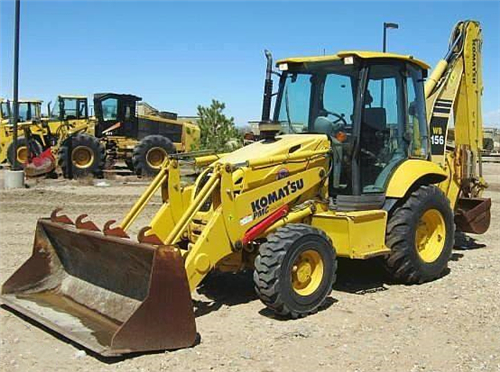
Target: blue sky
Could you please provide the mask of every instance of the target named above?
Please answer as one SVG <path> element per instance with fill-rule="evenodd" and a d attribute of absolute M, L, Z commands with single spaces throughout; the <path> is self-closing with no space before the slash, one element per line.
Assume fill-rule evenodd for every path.
<path fill-rule="evenodd" d="M 400 30 L 389 30 L 388 51 L 414 55 L 433 66 L 446 52 L 449 35 L 455 22 L 462 19 L 478 19 L 483 26 L 483 71 L 485 86 L 483 109 L 486 124 L 500 124 L 500 1 L 443 2 L 373 1 L 368 2 L 308 1 L 255 2 L 229 1 L 222 2 L 124 1 L 58 1 L 22 0 L 22 16 L 20 70 L 20 96 L 42 98 L 46 103 L 59 93 L 91 95 L 96 92 L 111 91 L 136 94 L 157 108 L 187 115 L 194 115 L 198 104 L 208 105 L 213 97 L 226 103 L 228 114 L 234 116 L 238 125 L 260 117 L 265 60 L 262 49 L 270 49 L 276 58 L 300 55 L 313 55 L 351 49 L 376 50 L 381 47 L 382 22 L 387 21 L 400 23 Z M 12 96 L 12 45 L 14 0 L 0 0 L 0 97 Z"/>

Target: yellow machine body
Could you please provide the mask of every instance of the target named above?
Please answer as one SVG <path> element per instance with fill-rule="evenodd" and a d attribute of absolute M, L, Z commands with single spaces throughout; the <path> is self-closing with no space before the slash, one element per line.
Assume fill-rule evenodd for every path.
<path fill-rule="evenodd" d="M 151 183 L 117 227 L 110 221 L 101 229 L 82 215 L 73 220 L 55 210 L 49 219 L 39 219 L 32 256 L 3 286 L 1 299 L 4 303 L 69 338 L 103 355 L 116 355 L 128 352 L 190 346 L 195 343 L 196 330 L 190 295 L 211 270 L 236 272 L 247 269 L 255 270 L 259 284 L 277 279 L 294 281 L 291 292 L 274 292 L 263 284 L 261 300 L 271 306 L 283 296 L 298 296 L 302 304 L 317 293 L 300 287 L 308 280 L 324 274 L 331 265 L 320 257 L 318 244 L 326 245 L 328 254 L 354 259 L 389 257 L 391 265 L 395 266 L 394 241 L 412 241 L 411 258 L 428 270 L 445 245 L 451 255 L 453 232 L 453 214 L 461 216 L 471 229 L 488 227 L 489 206 L 486 200 L 478 202 L 477 194 L 471 194 L 472 185 L 483 185 L 471 169 L 459 164 L 477 153 L 477 146 L 463 143 L 454 151 L 444 151 L 441 159 L 437 153 L 444 145 L 427 150 L 424 124 L 425 116 L 405 121 L 414 127 L 402 139 L 418 149 L 401 156 L 396 150 L 385 163 L 384 170 L 362 188 L 356 188 L 361 182 L 344 182 L 341 171 L 353 177 L 371 177 L 370 169 L 377 168 L 382 161 L 369 150 L 361 151 L 343 144 L 348 130 L 319 115 L 314 121 L 314 133 L 275 135 L 275 125 L 263 120 L 267 133 L 264 139 L 227 154 L 211 155 L 194 159 L 195 164 L 205 166 L 193 184 L 182 183 L 179 157 L 169 156 Z M 426 64 L 409 56 L 366 52 L 342 52 L 333 56 L 286 59 L 278 62 L 281 71 L 291 71 L 290 82 L 295 82 L 294 69 L 307 72 L 336 67 L 345 76 L 353 76 L 351 66 L 357 64 L 365 81 L 373 65 L 391 66 L 395 63 L 419 74 L 427 68 Z M 428 117 L 443 113 L 429 104 L 432 95 L 451 84 L 447 77 L 454 72 L 440 62 L 438 73 L 432 75 L 425 90 L 422 84 L 414 102 L 427 100 Z M 430 206 L 409 232 L 393 219 L 400 205 L 415 205 L 422 192 Z M 149 224 L 139 231 L 137 242 L 131 241 L 127 232 L 156 192 L 161 192 L 163 202 Z M 281 248 L 294 238 L 297 245 L 304 244 L 298 231 L 313 231 L 314 239 L 285 266 L 272 270 L 289 253 Z M 380 110 L 373 110 L 365 88 L 358 95 L 358 114 L 367 112 L 380 117 Z M 285 101 L 284 109 L 276 111 L 287 116 L 288 129 L 296 131 L 297 124 L 290 119 L 284 76 L 280 86 L 280 98 Z M 480 26 L 470 22 L 460 24 L 456 30 L 462 38 Z M 353 154 L 362 154 L 369 166 L 362 175 Z M 275 255 L 277 260 L 273 267 L 264 265 L 261 261 Z M 474 140 L 475 128 L 472 134 L 460 136 L 465 141 Z M 295 237 L 282 235 L 295 225 Z M 449 60 L 455 64 L 464 54 L 456 50 L 456 58 Z M 363 135 L 350 128 L 352 140 Z M 440 268 L 446 267 L 449 257 L 444 254 Z M 459 112 L 463 101 L 457 101 L 454 111 Z M 339 121 L 347 122 L 344 116 L 334 114 Z M 409 221 L 413 213 L 403 212 Z M 431 280 L 437 278 L 441 271 L 431 275 Z M 408 113 L 414 108 L 406 101 Z M 463 49 L 470 50 L 466 40 Z M 433 184 L 445 190 L 444 195 Z M 410 277 L 409 282 L 422 282 Z M 374 80 L 385 73 L 384 68 Z M 430 134 L 434 124 L 430 119 Z M 420 74 L 415 80 L 421 82 Z"/>
<path fill-rule="evenodd" d="M 42 100 L 35 100 L 23 99 L 18 101 L 21 110 L 24 106 L 24 110 L 29 117 L 25 118 L 20 117 L 21 121 L 18 124 L 18 137 L 23 137 L 26 128 L 37 132 L 37 139 L 42 139 L 44 132 L 37 124 L 40 120 L 41 116 L 41 110 Z M 10 100 L 0 99 L 1 110 L 0 115 L 0 163 L 6 162 L 8 149 L 12 142 L 13 138 L 13 130 L 11 122 L 12 109 Z M 18 149 L 18 158 L 27 160 L 27 150 L 25 146 L 21 146 Z"/>

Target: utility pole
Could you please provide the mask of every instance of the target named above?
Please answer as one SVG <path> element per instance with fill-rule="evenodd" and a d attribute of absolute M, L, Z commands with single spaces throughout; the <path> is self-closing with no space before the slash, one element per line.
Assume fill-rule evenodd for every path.
<path fill-rule="evenodd" d="M 18 90 L 19 68 L 19 55 L 20 13 L 20 0 L 15 0 L 14 44 L 14 54 L 13 77 L 13 137 L 14 159 L 14 164 L 11 164 L 13 170 L 18 170 L 17 155 L 18 126 L 19 116 L 19 94 Z"/>
<path fill-rule="evenodd" d="M 5 189 L 23 187 L 24 183 L 24 172 L 22 169 L 18 169 L 19 165 L 17 161 L 18 141 L 19 102 L 19 92 L 18 88 L 19 76 L 19 60 L 20 28 L 20 0 L 15 0 L 14 38 L 14 54 L 13 77 L 13 114 L 12 118 L 13 134 L 13 163 L 9 172 L 6 172 L 4 183 Z"/>
<path fill-rule="evenodd" d="M 387 51 L 387 29 L 398 29 L 400 26 L 396 23 L 384 22 L 383 27 L 383 48 L 382 50 L 385 54 Z M 383 107 L 384 101 L 384 80 L 382 80 L 381 83 L 381 107 Z"/>

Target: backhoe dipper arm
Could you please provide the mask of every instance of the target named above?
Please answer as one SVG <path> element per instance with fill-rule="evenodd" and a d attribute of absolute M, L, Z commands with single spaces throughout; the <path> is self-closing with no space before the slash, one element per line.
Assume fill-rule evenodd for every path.
<path fill-rule="evenodd" d="M 482 38 L 480 24 L 474 21 L 461 21 L 455 27 L 451 35 L 449 49 L 445 58 L 440 61 L 425 85 L 425 91 L 428 119 L 430 126 L 430 140 L 432 160 L 443 166 L 449 177 L 440 184 L 455 212 L 455 224 L 461 231 L 479 234 L 488 230 L 491 218 L 491 199 L 480 197 L 487 184 L 482 176 L 481 154 L 482 146 L 482 130 L 481 97 L 483 91 L 481 57 Z M 451 117 L 454 126 L 449 129 Z"/>
<path fill-rule="evenodd" d="M 458 189 L 454 191 L 446 190 L 453 205 L 459 194 L 465 192 L 470 196 L 478 196 L 486 186 L 482 176 L 480 151 L 482 147 L 482 131 L 481 98 L 483 89 L 481 67 L 481 50 L 482 42 L 481 29 L 479 23 L 474 21 L 462 21 L 456 25 L 451 35 L 449 49 L 444 59 L 439 62 L 426 83 L 425 90 L 428 120 L 430 127 L 431 154 L 434 161 L 448 168 L 451 179 L 455 179 Z M 453 148 L 454 152 L 446 152 L 447 148 Z M 450 123 L 452 117 L 453 128 L 449 128 Z"/>

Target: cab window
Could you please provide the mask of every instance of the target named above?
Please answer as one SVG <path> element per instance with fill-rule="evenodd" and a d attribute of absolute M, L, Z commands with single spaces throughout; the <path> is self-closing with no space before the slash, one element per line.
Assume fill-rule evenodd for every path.
<path fill-rule="evenodd" d="M 118 112 L 118 100 L 115 98 L 108 98 L 102 101 L 102 111 L 103 119 L 104 121 L 108 121 L 117 120 Z"/>
<path fill-rule="evenodd" d="M 283 133 L 296 133 L 307 132 L 308 128 L 310 109 L 310 101 L 312 85 L 312 77 L 308 74 L 302 74 L 292 73 L 287 75 L 284 85 L 283 96 L 281 102 L 278 119 L 283 129 Z"/>
<path fill-rule="evenodd" d="M 85 99 L 78 99 L 77 104 L 78 110 L 77 114 L 77 118 L 80 119 L 87 118 L 88 116 L 87 100 Z"/>
<path fill-rule="evenodd" d="M 9 110 L 9 106 L 8 102 L 2 102 L 1 105 L 1 115 L 3 119 L 5 119 L 9 118 L 10 115 Z"/>
<path fill-rule="evenodd" d="M 408 123 L 407 132 L 410 143 L 410 156 L 418 158 L 426 158 L 429 150 L 428 130 L 427 126 L 426 117 L 422 73 L 420 70 L 412 66 L 408 66 L 407 87 L 408 92 L 407 96 L 408 116 Z"/>
<path fill-rule="evenodd" d="M 75 99 L 67 98 L 65 99 L 64 100 L 64 109 L 65 119 L 70 120 L 72 120 L 77 119 L 78 115 L 77 104 L 77 100 Z"/>
<path fill-rule="evenodd" d="M 18 103 L 18 118 L 19 122 L 25 122 L 31 120 L 31 111 L 30 104 L 26 102 L 21 102 L 23 103 Z"/>
<path fill-rule="evenodd" d="M 327 74 L 325 80 L 323 94 L 323 114 L 335 121 L 340 121 L 345 125 L 352 126 L 354 103 L 354 95 L 351 77 L 345 75 L 331 74 Z"/>

